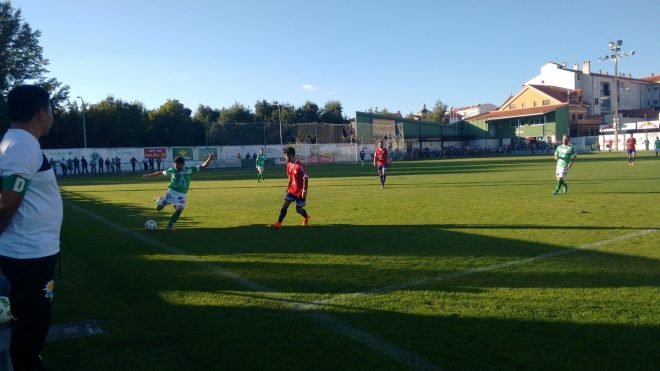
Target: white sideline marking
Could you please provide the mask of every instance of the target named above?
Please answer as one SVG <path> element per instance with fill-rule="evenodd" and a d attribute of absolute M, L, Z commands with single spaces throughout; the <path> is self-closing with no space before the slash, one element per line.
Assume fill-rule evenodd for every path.
<path fill-rule="evenodd" d="M 305 313 L 317 322 L 354 340 L 408 367 L 419 370 L 441 370 L 442 368 L 415 354 L 386 341 L 378 338 L 364 331 L 351 326 L 332 316 L 312 309 L 318 307 L 307 303 L 283 302 L 287 306 L 297 311 Z M 194 257 L 179 249 L 126 228 L 69 202 L 66 202 L 68 206 L 104 224 L 147 243 L 163 251 L 179 256 L 208 270 L 237 283 L 251 290 L 269 293 L 276 293 L 274 290 L 215 265 L 199 261 Z"/>
<path fill-rule="evenodd" d="M 417 279 L 395 284 L 372 289 L 362 292 L 338 295 L 331 298 L 317 301 L 303 305 L 307 307 L 320 306 L 352 299 L 371 294 L 382 294 L 437 282 L 463 277 L 477 273 L 492 271 L 497 269 L 523 265 L 560 256 L 597 248 L 613 243 L 657 232 L 659 229 L 647 229 L 625 235 L 619 236 L 609 239 L 583 245 L 576 248 L 559 250 L 529 258 L 519 259 L 487 266 L 467 269 L 462 271 L 449 273 L 438 276 Z"/>

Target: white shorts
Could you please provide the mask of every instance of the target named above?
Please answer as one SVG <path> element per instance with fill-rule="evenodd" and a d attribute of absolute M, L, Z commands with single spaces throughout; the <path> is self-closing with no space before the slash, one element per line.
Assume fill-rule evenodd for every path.
<path fill-rule="evenodd" d="M 257 171 L 262 172 L 264 171 L 264 167 L 258 166 L 256 166 Z"/>
<path fill-rule="evenodd" d="M 172 203 L 174 207 L 180 207 L 185 208 L 186 204 L 186 194 L 182 193 L 169 189 L 168 189 L 167 193 L 161 198 L 158 204 L 159 206 L 164 207 Z"/>
<path fill-rule="evenodd" d="M 569 168 L 567 167 L 564 168 L 564 167 L 557 166 L 556 171 L 556 177 L 563 178 L 567 175 Z"/>

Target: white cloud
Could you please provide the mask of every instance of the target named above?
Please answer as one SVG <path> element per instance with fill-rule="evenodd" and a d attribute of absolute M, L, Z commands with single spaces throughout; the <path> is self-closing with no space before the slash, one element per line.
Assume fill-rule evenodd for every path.
<path fill-rule="evenodd" d="M 302 86 L 301 84 L 301 88 L 306 91 L 316 91 L 320 89 L 316 86 L 312 84 L 303 84 Z"/>

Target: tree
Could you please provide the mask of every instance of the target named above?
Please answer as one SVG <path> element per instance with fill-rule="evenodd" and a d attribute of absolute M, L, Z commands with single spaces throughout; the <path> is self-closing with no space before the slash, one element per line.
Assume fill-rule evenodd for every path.
<path fill-rule="evenodd" d="M 213 124 L 217 122 L 220 116 L 220 110 L 212 108 L 209 106 L 201 105 L 201 103 L 198 107 L 196 112 L 193 116 L 193 121 L 200 125 L 204 128 L 205 136 L 205 142 L 208 146 L 211 131 Z"/>
<path fill-rule="evenodd" d="M 157 109 L 148 112 L 149 124 L 144 145 L 162 145 L 166 146 L 189 145 L 196 145 L 205 143 L 205 133 L 202 125 L 191 118 L 192 111 L 177 100 L 168 100 Z"/>
<path fill-rule="evenodd" d="M 426 120 L 433 122 L 444 123 L 448 122 L 448 118 L 446 116 L 447 109 L 447 105 L 443 103 L 439 98 L 435 104 L 432 110 L 428 114 Z"/>
<path fill-rule="evenodd" d="M 70 87 L 68 85 L 64 85 L 55 78 L 51 78 L 47 79 L 42 79 L 36 84 L 47 90 L 50 94 L 51 103 L 55 109 L 60 109 L 68 103 L 70 91 Z"/>
<path fill-rule="evenodd" d="M 342 110 L 343 110 L 342 106 L 340 102 L 336 100 L 332 100 L 327 102 L 324 107 L 321 113 L 321 122 L 325 123 L 329 123 L 340 124 L 344 123 L 347 121 L 343 114 Z"/>
<path fill-rule="evenodd" d="M 220 115 L 218 121 L 221 123 L 247 123 L 254 122 L 254 114 L 250 110 L 250 109 L 237 102 L 228 108 L 222 108 L 220 111 Z"/>
<path fill-rule="evenodd" d="M 301 123 L 312 123 L 319 122 L 320 118 L 320 111 L 318 105 L 310 101 L 306 101 L 304 105 L 296 109 L 297 121 Z"/>
<path fill-rule="evenodd" d="M 35 80 L 41 77 L 44 73 L 49 72 L 44 68 L 48 64 L 48 60 L 43 58 L 42 53 L 42 49 L 38 43 L 38 39 L 41 35 L 40 30 L 33 31 L 27 23 L 23 22 L 20 10 L 13 10 L 9 1 L 3 1 L 0 5 L 0 92 L 4 97 L 14 85 L 20 84 L 26 80 Z"/>
<path fill-rule="evenodd" d="M 380 108 L 376 107 L 374 108 L 369 108 L 366 112 L 370 113 L 370 114 L 389 115 L 391 114 L 389 110 L 386 108 L 378 109 Z"/>
<path fill-rule="evenodd" d="M 0 6 L 0 95 L 4 96 L 15 86 L 31 80 L 45 88 L 53 95 L 53 102 L 56 107 L 64 103 L 68 98 L 68 86 L 61 87 L 60 83 L 53 79 L 46 80 L 43 75 L 48 72 L 46 68 L 49 62 L 42 55 L 42 48 L 39 44 L 38 39 L 42 34 L 37 30 L 33 31 L 29 24 L 23 21 L 20 10 L 13 10 L 10 1 L 1 1 Z M 5 99 L 0 99 L 0 127 L 5 128 L 9 124 L 6 115 Z"/>
<path fill-rule="evenodd" d="M 255 103 L 255 121 L 260 122 L 273 122 L 273 116 L 276 122 L 278 120 L 277 113 L 277 105 L 272 104 L 265 100 L 260 100 Z"/>

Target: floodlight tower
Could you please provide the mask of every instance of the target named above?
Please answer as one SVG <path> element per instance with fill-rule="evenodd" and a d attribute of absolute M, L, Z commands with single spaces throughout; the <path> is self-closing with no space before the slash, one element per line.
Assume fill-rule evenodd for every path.
<path fill-rule="evenodd" d="M 279 102 L 277 101 L 273 101 L 272 105 L 277 105 L 278 109 L 278 114 L 279 128 L 280 144 L 283 145 L 282 135 L 282 131 L 281 112 L 281 107 Z"/>
<path fill-rule="evenodd" d="M 601 57 L 598 57 L 599 61 L 612 60 L 614 63 L 615 68 L 614 75 L 614 86 L 612 90 L 614 94 L 612 95 L 611 99 L 614 111 L 613 124 L 615 135 L 615 151 L 618 152 L 618 135 L 619 129 L 618 106 L 619 95 L 618 76 L 618 59 L 634 55 L 636 51 L 625 52 L 621 52 L 622 40 L 618 40 L 615 42 L 609 42 L 609 47 L 612 52 L 612 54 Z"/>
<path fill-rule="evenodd" d="M 77 96 L 76 98 L 81 100 L 82 113 L 83 131 L 83 141 L 84 147 L 86 150 L 87 146 L 87 140 L 86 129 L 85 110 L 85 103 L 82 97 L 81 96 Z"/>

